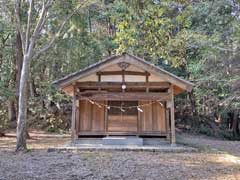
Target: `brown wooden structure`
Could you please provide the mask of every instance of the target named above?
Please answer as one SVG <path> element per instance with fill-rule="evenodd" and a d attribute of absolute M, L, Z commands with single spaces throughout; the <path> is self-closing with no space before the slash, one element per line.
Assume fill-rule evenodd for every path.
<path fill-rule="evenodd" d="M 120 56 L 112 56 L 88 67 L 56 81 L 53 84 L 67 94 L 73 97 L 72 116 L 72 138 L 75 139 L 81 136 L 91 136 L 124 135 L 151 136 L 160 136 L 170 138 L 172 144 L 175 144 L 175 131 L 174 108 L 174 96 L 184 91 L 192 91 L 193 84 L 174 75 L 160 68 L 153 65 L 138 57 L 126 53 Z"/>

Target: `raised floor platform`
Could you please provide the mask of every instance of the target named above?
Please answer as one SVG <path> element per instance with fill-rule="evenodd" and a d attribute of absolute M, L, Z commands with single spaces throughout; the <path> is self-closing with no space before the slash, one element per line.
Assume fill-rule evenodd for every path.
<path fill-rule="evenodd" d="M 164 138 L 145 138 L 134 136 L 106 136 L 108 137 L 98 138 L 91 137 L 87 138 L 79 138 L 75 140 L 75 141 L 71 144 L 75 146 L 84 145 L 124 145 L 143 146 L 149 145 L 153 146 L 160 145 L 170 145 L 169 141 L 168 141 Z"/>
<path fill-rule="evenodd" d="M 110 136 L 102 138 L 102 144 L 105 145 L 129 145 L 142 146 L 143 144 L 143 138 L 140 138 L 135 136 L 131 137 L 132 136 L 128 137 L 114 136 Z"/>
<path fill-rule="evenodd" d="M 167 140 L 159 138 L 150 138 L 128 137 L 106 137 L 104 138 L 80 138 L 70 143 L 63 147 L 51 148 L 48 149 L 49 152 L 56 151 L 61 152 L 70 151 L 140 151 L 161 152 L 194 152 L 198 150 L 195 148 L 190 147 L 181 145 L 171 145 Z"/>

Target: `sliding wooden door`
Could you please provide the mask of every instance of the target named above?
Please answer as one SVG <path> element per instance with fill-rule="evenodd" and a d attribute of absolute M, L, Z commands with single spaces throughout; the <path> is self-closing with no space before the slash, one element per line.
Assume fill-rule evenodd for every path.
<path fill-rule="evenodd" d="M 107 130 L 111 135 L 111 131 L 113 133 L 118 133 L 116 132 L 123 133 L 129 133 L 131 132 L 136 134 L 137 130 L 138 130 L 137 125 L 138 117 L 138 113 L 136 108 L 129 108 L 127 107 L 137 106 L 139 102 L 135 101 L 109 101 L 108 104 L 111 108 L 108 111 L 108 121 Z M 117 107 L 122 107 L 122 111 L 120 108 Z"/>
<path fill-rule="evenodd" d="M 80 120 L 79 127 L 79 133 L 86 134 L 95 134 L 104 133 L 105 128 L 105 107 L 102 106 L 100 107 L 95 104 L 91 104 L 90 102 L 85 100 L 81 100 L 79 103 L 79 122 Z M 104 101 L 100 101 L 96 102 L 99 103 L 104 104 Z"/>
<path fill-rule="evenodd" d="M 148 101 L 141 101 L 140 100 L 139 105 L 145 105 L 140 108 L 144 111 L 143 112 L 139 112 L 139 128 L 140 134 L 149 134 L 166 133 L 166 118 L 165 103 L 161 103 Z"/>

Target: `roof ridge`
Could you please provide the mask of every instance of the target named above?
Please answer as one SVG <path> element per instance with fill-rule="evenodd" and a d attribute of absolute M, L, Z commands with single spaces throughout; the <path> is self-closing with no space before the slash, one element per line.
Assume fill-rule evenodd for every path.
<path fill-rule="evenodd" d="M 179 81 L 187 86 L 190 86 L 190 90 L 193 88 L 191 87 L 195 85 L 194 84 L 184 79 L 179 77 L 172 73 L 165 70 L 164 68 L 157 66 L 156 65 L 145 60 L 144 59 L 134 55 L 126 52 L 126 53 L 120 55 L 116 55 L 114 54 L 103 59 L 91 65 L 70 74 L 64 77 L 54 81 L 51 83 L 57 87 L 60 87 L 67 84 L 68 83 L 64 83 L 65 81 L 72 81 L 81 75 L 85 74 L 87 71 L 109 62 L 110 61 L 115 59 L 116 58 L 122 57 L 127 55 L 127 56 L 131 57 L 137 61 L 139 61 L 144 64 L 148 66 L 154 70 L 154 72 L 158 73 L 162 73 L 173 78 L 178 81 Z M 72 82 L 68 82 L 70 83 Z"/>

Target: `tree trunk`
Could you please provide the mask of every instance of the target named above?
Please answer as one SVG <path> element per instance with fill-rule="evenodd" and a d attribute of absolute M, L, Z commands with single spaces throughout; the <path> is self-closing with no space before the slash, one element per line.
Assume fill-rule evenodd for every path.
<path fill-rule="evenodd" d="M 235 110 L 234 112 L 233 119 L 232 128 L 233 132 L 233 136 L 235 137 L 239 135 L 240 134 L 239 129 L 239 123 L 238 112 L 239 114 L 238 110 Z"/>
<path fill-rule="evenodd" d="M 30 96 L 32 97 L 36 97 L 37 95 L 37 93 L 35 85 L 34 79 L 33 76 L 29 82 L 29 86 Z"/>
<path fill-rule="evenodd" d="M 22 67 L 23 59 L 22 48 L 22 44 L 21 37 L 19 32 L 17 32 L 16 39 L 16 53 L 15 51 L 16 55 L 16 72 L 17 70 L 16 77 L 16 94 L 18 100 L 19 92 L 20 80 Z"/>
<path fill-rule="evenodd" d="M 88 22 L 89 30 L 90 34 L 92 31 L 92 25 L 91 21 L 90 8 L 88 8 Z"/>
<path fill-rule="evenodd" d="M 193 91 L 192 91 L 188 93 L 188 96 L 190 101 L 192 114 L 193 115 L 195 116 L 196 114 L 197 116 L 196 105 L 193 95 Z"/>
<path fill-rule="evenodd" d="M 8 117 L 10 122 L 16 122 L 16 113 L 15 104 L 13 99 L 9 99 L 8 102 Z"/>
<path fill-rule="evenodd" d="M 17 131 L 17 136 L 16 151 L 19 151 L 24 150 L 27 148 L 26 143 L 26 126 L 27 108 L 27 82 L 29 77 L 30 61 L 30 57 L 28 54 L 24 56 L 22 68 L 20 81 L 19 94 L 18 112 Z"/>
<path fill-rule="evenodd" d="M 1 128 L 0 130 L 0 137 L 4 137 L 5 135 L 3 130 Z"/>

